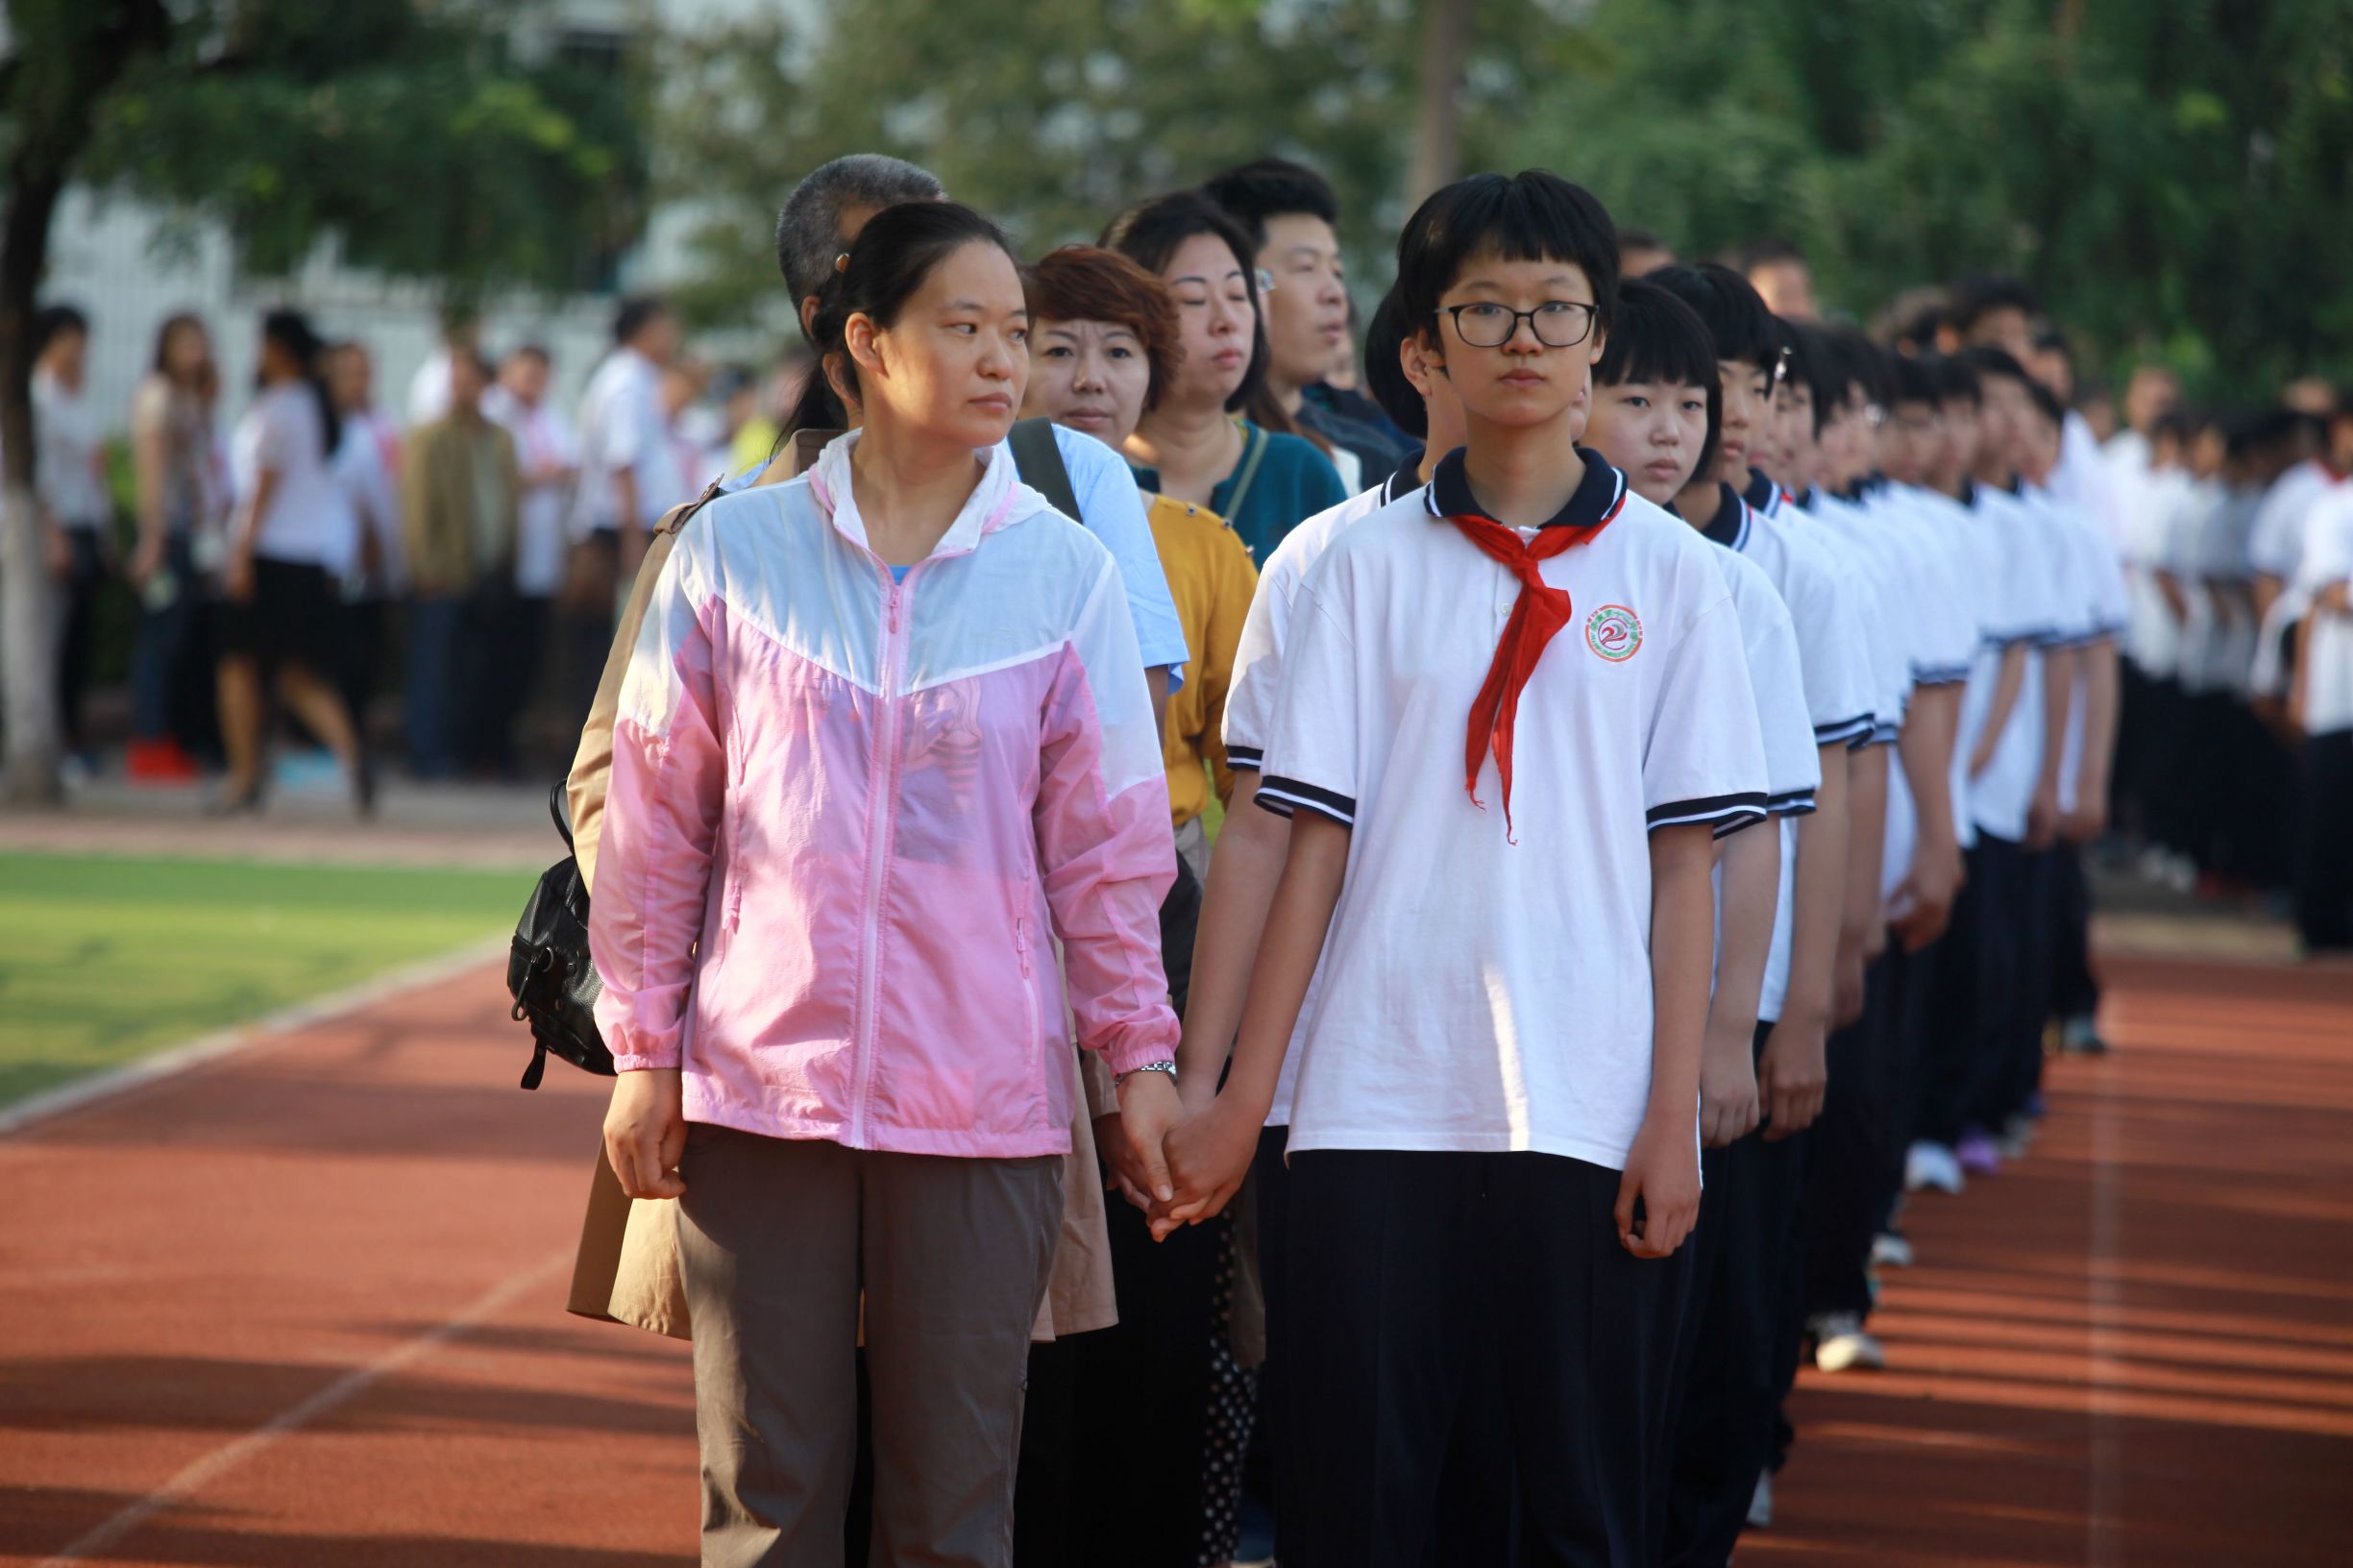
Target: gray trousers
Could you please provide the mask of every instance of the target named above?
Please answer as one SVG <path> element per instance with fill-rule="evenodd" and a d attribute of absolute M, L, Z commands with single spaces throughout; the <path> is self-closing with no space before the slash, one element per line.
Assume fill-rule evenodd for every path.
<path fill-rule="evenodd" d="M 1061 1157 L 987 1160 L 866 1152 L 824 1141 L 790 1141 L 690 1123 L 677 1221 L 683 1283 L 691 1312 L 703 1494 L 702 1562 L 715 1568 L 844 1568 L 844 1522 L 857 1448 L 854 1355 L 862 1324 L 870 1372 L 875 1477 L 870 1568 L 1011 1568 L 1013 1506 L 1030 1331 L 1047 1285 L 1064 1199 Z"/>

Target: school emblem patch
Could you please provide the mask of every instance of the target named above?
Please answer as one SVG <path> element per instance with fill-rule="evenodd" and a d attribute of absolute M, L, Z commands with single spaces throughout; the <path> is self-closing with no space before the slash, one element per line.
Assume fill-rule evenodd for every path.
<path fill-rule="evenodd" d="M 1623 662 L 1638 651 L 1643 636 L 1641 623 L 1631 610 L 1624 606 L 1612 604 L 1595 610 L 1585 623 L 1585 637 L 1593 653 L 1609 662 Z"/>

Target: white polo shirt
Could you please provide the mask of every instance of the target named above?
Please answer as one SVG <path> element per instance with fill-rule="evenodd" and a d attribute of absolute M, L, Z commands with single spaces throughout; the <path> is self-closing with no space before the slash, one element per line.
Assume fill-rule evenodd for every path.
<path fill-rule="evenodd" d="M 1749 558 L 1765 572 L 1786 605 L 1798 634 L 1806 705 L 1818 745 L 1867 743 L 1874 725 L 1878 698 L 1870 647 L 1858 608 L 1859 598 L 1846 571 L 1820 551 L 1798 540 L 1786 527 L 1762 518 L 1728 485 L 1720 487 L 1720 505 L 1703 531 L 1707 538 Z"/>
<path fill-rule="evenodd" d="M 1230 766 L 1238 772 L 1259 773 L 1273 724 L 1283 671 L 1283 655 L 1300 588 L 1334 539 L 1347 528 L 1401 499 L 1422 494 L 1416 464 L 1401 470 L 1383 483 L 1305 521 L 1279 543 L 1261 573 L 1238 645 L 1224 710 L 1223 730 Z M 1287 1126 L 1303 1050 L 1301 1044 L 1325 971 L 1320 958 L 1282 1067 L 1265 1126 Z M 1255 783 L 1244 783 L 1239 794 L 1255 794 Z"/>
<path fill-rule="evenodd" d="M 1478 805 L 1465 790 L 1466 726 L 1521 586 L 1447 519 L 1476 509 L 1457 453 L 1420 496 L 1395 502 L 1337 534 L 1299 592 L 1258 803 L 1279 812 L 1314 811 L 1352 827 L 1345 880 L 1324 952 L 1325 978 L 1306 1017 L 1289 1147 L 1542 1152 L 1621 1168 L 1647 1107 L 1653 1053 L 1651 828 L 1762 821 L 1767 799 L 1763 749 L 1734 606 L 1705 545 L 1688 527 L 1628 492 L 1623 476 L 1588 452 L 1585 479 L 1554 524 L 1606 527 L 1588 542 L 1539 563 L 1544 581 L 1568 593 L 1574 609 L 1523 687 L 1517 716 L 1512 844 L 1491 759 L 1480 773 Z"/>
<path fill-rule="evenodd" d="M 1863 598 L 1851 572 L 1817 546 L 1797 536 L 1790 522 L 1765 518 L 1728 486 L 1723 486 L 1716 514 L 1703 533 L 1758 570 L 1782 600 L 1798 643 L 1800 687 L 1811 732 L 1818 788 L 1821 746 L 1843 744 L 1853 749 L 1870 744 L 1877 706 L 1891 697 L 1874 668 L 1878 655 L 1858 610 Z M 1774 933 L 1759 1000 L 1759 1020 L 1777 1020 L 1785 1005 L 1792 964 L 1797 840 L 1794 822 L 1784 821 Z"/>
<path fill-rule="evenodd" d="M 2077 596 L 2071 629 L 2061 640 L 2061 646 L 2083 648 L 2120 636 L 2129 613 L 2129 599 L 2113 546 L 2099 527 L 2081 510 L 2047 489 L 2029 485 L 2028 496 L 2043 507 L 2072 557 L 2070 591 Z M 2085 740 L 2086 672 L 2078 672 L 2065 731 L 2058 801 L 2061 812 L 2071 812 L 2077 804 L 2076 778 Z"/>
<path fill-rule="evenodd" d="M 1957 763 L 1964 774 L 1991 718 L 2001 660 L 2008 647 L 2022 642 L 2028 648 L 2022 684 L 1986 771 L 1971 783 L 1971 818 L 1979 831 L 2014 843 L 2022 841 L 2044 757 L 2044 698 L 2041 649 L 2079 634 L 2083 617 L 2077 606 L 2085 597 L 2075 583 L 2075 564 L 2065 538 L 2048 515 L 2013 493 L 1980 484 L 1973 486 L 1971 510 L 1983 535 L 1994 543 L 2001 563 L 2002 619 L 1983 649 L 1964 697 Z"/>
<path fill-rule="evenodd" d="M 2287 471 L 2267 489 L 2257 510 L 2248 545 L 2252 571 L 2287 582 L 2295 579 L 2302 552 L 2306 520 L 2316 502 L 2339 482 L 2338 478 L 2324 463 L 2316 458 L 2303 460 Z"/>
<path fill-rule="evenodd" d="M 1765 520 L 1766 527 L 1789 529 L 1800 542 L 1842 565 L 1865 635 L 1873 684 L 1875 719 L 1868 744 L 1887 745 L 1895 743 L 1914 687 L 1915 644 L 1920 634 L 1911 604 L 1907 567 L 1884 536 L 1866 528 L 1851 506 L 1834 499 L 1811 497 L 1794 501 Z"/>
<path fill-rule="evenodd" d="M 1772 829 L 1781 836 L 1780 875 L 1767 960 L 1756 1003 L 1759 1021 L 1777 1021 L 1787 995 L 1794 920 L 1795 818 L 1814 811 L 1821 778 L 1820 756 L 1803 696 L 1803 680 L 1796 631 L 1788 609 L 1761 568 L 1735 551 L 1718 545 L 1711 555 L 1725 578 L 1739 623 L 1764 752 L 1769 812 L 1777 820 Z M 1717 867 L 1717 951 L 1720 962 L 1723 944 L 1721 866 Z"/>
<path fill-rule="evenodd" d="M 570 528 L 575 540 L 631 522 L 650 529 L 673 505 L 693 498 L 675 461 L 667 421 L 660 406 L 661 372 L 648 357 L 625 346 L 615 349 L 597 368 L 581 400 L 578 426 L 580 458 Z M 624 520 L 613 478 L 623 471 L 634 476 L 637 518 Z"/>
<path fill-rule="evenodd" d="M 2316 610 L 2311 615 L 2303 645 L 2306 733 L 2315 737 L 2353 729 L 2353 616 Z M 2340 485 L 2309 514 L 2299 577 L 2309 601 L 2334 584 L 2353 579 L 2353 486 Z"/>

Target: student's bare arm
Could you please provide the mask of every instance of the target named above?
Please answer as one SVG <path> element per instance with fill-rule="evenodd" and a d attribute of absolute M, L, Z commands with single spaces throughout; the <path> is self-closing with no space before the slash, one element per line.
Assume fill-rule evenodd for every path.
<path fill-rule="evenodd" d="M 1843 742 L 1820 747 L 1822 779 L 1817 795 L 1817 811 L 1799 820 L 1794 884 L 1791 970 L 1782 1015 L 1769 1035 L 1759 1064 L 1759 1091 L 1767 1123 L 1765 1138 L 1775 1141 L 1803 1129 L 1819 1114 L 1826 1082 L 1826 1046 L 1845 885 L 1849 806 L 1849 752 Z"/>
<path fill-rule="evenodd" d="M 2028 848 L 2045 849 L 2056 843 L 2060 823 L 2059 790 L 2064 762 L 2065 740 L 2079 669 L 2079 652 L 2072 649 L 2051 649 L 2045 652 L 2043 664 L 2043 755 L 2036 787 L 2029 808 L 2026 841 Z"/>
<path fill-rule="evenodd" d="M 1208 1111 L 1178 1127 L 1166 1139 L 1171 1173 L 1179 1188 L 1176 1204 L 1156 1209 L 1152 1227 L 1159 1237 L 1189 1219 L 1193 1223 L 1221 1212 L 1247 1173 L 1279 1081 L 1281 1068 L 1341 891 L 1351 830 L 1304 811 L 1293 819 L 1285 867 L 1268 911 L 1250 981 L 1229 1081 Z"/>
<path fill-rule="evenodd" d="M 2083 739 L 2076 774 L 2075 808 L 2062 827 L 2065 838 L 2078 844 L 2097 838 L 2107 827 L 2107 799 L 2119 708 L 2119 655 L 2114 638 L 2103 637 L 2080 650 L 2078 693 L 2084 707 Z"/>
<path fill-rule="evenodd" d="M 1665 1258 L 1686 1239 L 1698 1212 L 1700 1186 L 1693 1118 L 1714 947 L 1711 828 L 1703 823 L 1659 828 L 1648 840 L 1652 880 L 1651 950 L 1654 994 L 1654 1032 L 1650 1093 L 1644 1118 L 1622 1173 L 1614 1215 L 1623 1246 L 1639 1258 Z"/>
<path fill-rule="evenodd" d="M 1209 1109 L 1239 1027 L 1262 931 L 1287 862 L 1291 821 L 1249 803 L 1258 774 L 1244 771 L 1235 796 L 1239 804 L 1229 813 L 1213 848 L 1198 924 L 1184 1031 L 1177 1054 L 1179 1091 L 1189 1114 Z"/>
<path fill-rule="evenodd" d="M 1716 845 L 1716 857 L 1721 868 L 1722 909 L 1715 981 L 1703 1040 L 1700 1088 L 1702 1139 L 1707 1147 L 1724 1147 L 1753 1131 L 1759 1117 L 1753 1041 L 1762 981 L 1769 954 L 1777 904 L 1782 834 L 1777 818 L 1737 833 Z"/>
<path fill-rule="evenodd" d="M 2023 686 L 2027 649 L 2023 642 L 2013 642 L 2004 649 L 1999 664 L 1996 688 L 1984 724 L 1970 761 L 1970 778 L 1977 778 L 1990 766 Z"/>
<path fill-rule="evenodd" d="M 1950 772 L 1963 687 L 1958 682 L 1919 689 L 1899 736 L 1899 754 L 1918 822 L 1913 861 L 1894 899 L 1900 912 L 1891 925 L 1907 951 L 1917 951 L 1943 934 L 1960 885 L 1962 866 L 1952 809 Z"/>
<path fill-rule="evenodd" d="M 2152 575 L 2172 619 L 2177 623 L 2187 622 L 2189 601 L 2179 576 L 2169 569 L 2158 569 Z"/>
<path fill-rule="evenodd" d="M 1883 951 L 1886 936 L 1880 890 L 1883 863 L 1889 760 L 1886 746 L 1874 746 L 1849 753 L 1849 822 L 1845 886 L 1832 1008 L 1832 1026 L 1843 1028 L 1859 1018 L 1863 1005 L 1864 968 Z"/>

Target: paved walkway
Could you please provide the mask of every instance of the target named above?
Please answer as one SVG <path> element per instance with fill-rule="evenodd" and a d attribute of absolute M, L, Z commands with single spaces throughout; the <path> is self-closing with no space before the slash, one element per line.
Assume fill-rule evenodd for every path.
<path fill-rule="evenodd" d="M 0 1139 L 9 1218 L 0 1228 L 0 1560 L 306 1568 L 622 1568 L 693 1560 L 696 1462 L 683 1347 L 560 1313 L 562 1284 L 604 1087 L 557 1065 L 536 1096 L 512 1087 L 526 1051 L 486 969 Z M 1804 1382 L 1796 1410 L 1803 1434 L 1781 1489 L 1779 1527 L 1741 1548 L 1747 1563 L 2233 1568 L 2345 1562 L 2353 1457 L 2353 976 L 2263 966 L 2141 960 L 2114 964 L 2113 1060 L 2056 1067 L 2049 1130 L 2031 1160 L 1956 1200 L 1922 1201 L 1911 1222 L 1923 1263 L 1890 1280 L 1883 1315 L 1893 1370 Z"/>

